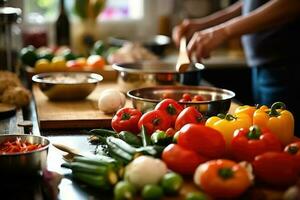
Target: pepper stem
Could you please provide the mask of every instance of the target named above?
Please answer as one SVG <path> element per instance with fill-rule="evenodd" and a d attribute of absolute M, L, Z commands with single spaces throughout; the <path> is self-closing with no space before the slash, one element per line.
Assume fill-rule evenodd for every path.
<path fill-rule="evenodd" d="M 175 107 L 171 104 L 169 104 L 166 109 L 167 109 L 167 112 L 171 115 L 176 115 L 177 113 L 177 111 Z"/>
<path fill-rule="evenodd" d="M 230 121 L 238 118 L 228 113 L 226 115 L 222 113 L 221 113 L 216 116 L 222 119 L 226 119 L 224 120 Z"/>
<path fill-rule="evenodd" d="M 204 119 L 203 118 L 201 115 L 200 117 L 196 117 L 196 121 L 199 122 L 200 122 Z"/>
<path fill-rule="evenodd" d="M 249 129 L 249 133 L 247 135 L 248 139 L 259 139 L 260 135 L 261 135 L 261 131 L 259 127 L 255 125 L 251 126 Z"/>
<path fill-rule="evenodd" d="M 153 121 L 153 125 L 158 126 L 160 122 L 160 119 L 158 118 L 154 118 L 156 119 L 153 119 L 152 123 Z"/>
<path fill-rule="evenodd" d="M 299 147 L 297 146 L 289 146 L 288 148 L 288 152 L 293 155 L 294 155 L 299 151 Z"/>
<path fill-rule="evenodd" d="M 230 178 L 233 177 L 234 173 L 232 169 L 230 168 L 222 168 L 218 170 L 218 175 L 225 180 Z"/>
<path fill-rule="evenodd" d="M 122 120 L 129 120 L 131 116 L 129 113 L 123 113 L 121 119 Z"/>
<path fill-rule="evenodd" d="M 230 121 L 236 119 L 238 118 L 230 114 L 226 114 L 225 119 L 228 121 Z"/>
<path fill-rule="evenodd" d="M 255 108 L 258 109 L 263 105 L 257 104 L 255 104 Z"/>
<path fill-rule="evenodd" d="M 222 119 L 223 119 L 227 116 L 225 114 L 221 113 L 220 113 L 216 116 Z"/>
<path fill-rule="evenodd" d="M 280 115 L 280 113 L 276 110 L 279 109 L 284 109 L 282 110 L 286 109 L 286 107 L 284 103 L 282 102 L 276 102 L 272 104 L 269 114 L 270 117 L 276 117 Z"/>

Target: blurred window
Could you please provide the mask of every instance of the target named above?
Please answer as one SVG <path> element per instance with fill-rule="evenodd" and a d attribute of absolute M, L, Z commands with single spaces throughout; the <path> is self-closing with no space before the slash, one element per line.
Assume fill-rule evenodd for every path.
<path fill-rule="evenodd" d="M 143 17 L 143 0 L 106 0 L 106 7 L 98 17 L 98 20 L 103 21 L 107 21 L 112 20 L 116 21 L 122 20 L 139 19 Z M 25 14 L 36 12 L 42 14 L 48 22 L 53 22 L 57 18 L 58 12 L 58 6 L 59 0 L 28 0 L 24 1 L 24 8 Z M 74 16 L 73 7 L 75 0 L 69 1 L 71 0 L 65 0 L 65 5 L 68 11 L 72 17 Z"/>

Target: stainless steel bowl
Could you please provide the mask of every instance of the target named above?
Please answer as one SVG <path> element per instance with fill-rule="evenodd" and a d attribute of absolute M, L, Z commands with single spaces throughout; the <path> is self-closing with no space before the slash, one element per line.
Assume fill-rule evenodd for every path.
<path fill-rule="evenodd" d="M 41 144 L 44 146 L 41 148 L 33 151 L 22 153 L 0 154 L 0 175 L 36 175 L 38 174 L 47 167 L 47 158 L 48 150 L 50 142 L 47 138 L 40 136 L 29 135 L 19 134 L 9 134 L 5 135 L 0 135 L 0 144 L 7 141 L 12 141 L 20 137 L 22 141 L 26 141 L 33 144 Z"/>
<path fill-rule="evenodd" d="M 199 63 L 193 64 L 192 63 L 185 73 L 181 73 L 177 72 L 174 63 L 170 63 L 158 61 L 144 61 L 146 62 L 130 63 L 114 64 L 113 68 L 119 72 L 118 83 L 122 91 L 126 92 L 133 89 L 161 85 L 181 85 L 185 82 L 184 80 L 184 76 L 189 75 L 189 76 L 194 75 L 194 83 L 200 83 L 200 78 L 199 74 L 200 70 L 204 69 L 203 65 Z"/>
<path fill-rule="evenodd" d="M 54 72 L 52 73 L 46 73 L 34 75 L 32 78 L 32 81 L 37 84 L 43 93 L 51 100 L 56 101 L 79 100 L 86 98 L 95 88 L 99 82 L 103 80 L 103 78 L 100 74 L 85 72 Z M 67 78 L 60 78 L 65 77 Z M 69 79 L 69 81 L 66 80 Z"/>
<path fill-rule="evenodd" d="M 194 95 L 200 95 L 204 97 L 205 101 L 191 102 L 178 102 L 185 106 L 196 106 L 201 113 L 205 116 L 208 117 L 222 113 L 227 113 L 231 105 L 231 101 L 234 97 L 235 93 L 229 90 L 218 88 L 206 86 L 158 86 L 156 87 L 149 87 L 132 90 L 126 94 L 132 99 L 133 108 L 134 107 L 143 112 L 145 112 L 154 108 L 156 104 L 165 98 L 171 98 L 179 101 L 184 93 L 188 93 L 193 96 Z"/>

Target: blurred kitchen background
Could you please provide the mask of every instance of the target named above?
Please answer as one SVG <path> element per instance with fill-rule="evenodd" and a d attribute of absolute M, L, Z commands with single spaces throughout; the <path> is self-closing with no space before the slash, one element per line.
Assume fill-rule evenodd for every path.
<path fill-rule="evenodd" d="M 144 40 L 159 34 L 171 36 L 172 27 L 177 24 L 185 18 L 194 18 L 206 16 L 235 2 L 232 0 L 88 0 L 94 4 L 87 13 L 85 8 L 87 0 L 8 0 L 0 0 L 2 5 L 16 7 L 21 9 L 22 13 L 19 21 L 12 23 L 12 47 L 17 52 L 24 46 L 33 45 L 37 48 L 43 46 L 56 46 L 57 42 L 56 33 L 59 16 L 64 12 L 67 18 L 70 29 L 65 31 L 69 32 L 70 36 L 68 45 L 77 53 L 83 53 L 94 44 L 95 41 L 100 40 L 106 41 L 111 37 L 122 38 L 130 40 Z M 215 51 L 211 58 L 204 61 L 206 68 L 202 73 L 202 77 L 215 86 L 229 89 L 236 92 L 238 100 L 245 104 L 252 104 L 250 72 L 246 64 L 239 38 L 231 40 Z M 176 62 L 176 49 L 171 43 L 168 50 L 160 59 Z M 64 7 L 62 12 L 62 2 Z"/>

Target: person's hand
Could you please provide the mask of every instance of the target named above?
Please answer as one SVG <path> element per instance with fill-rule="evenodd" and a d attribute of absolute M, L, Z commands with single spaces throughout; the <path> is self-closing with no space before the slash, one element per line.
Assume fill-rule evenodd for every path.
<path fill-rule="evenodd" d="M 218 47 L 219 46 L 228 39 L 228 35 L 224 27 L 225 26 L 217 26 L 201 31 L 195 32 L 192 38 L 189 42 L 187 48 L 189 57 L 192 59 L 194 55 L 197 61 L 197 62 L 201 62 L 202 58 L 209 58 L 210 56 L 211 51 Z"/>
<path fill-rule="evenodd" d="M 192 20 L 186 19 L 179 25 L 175 26 L 172 32 L 172 38 L 176 46 L 179 46 L 181 37 L 186 37 L 188 41 L 189 40 L 195 32 L 201 30 L 205 28 L 207 28 L 206 25 L 199 20 Z"/>

